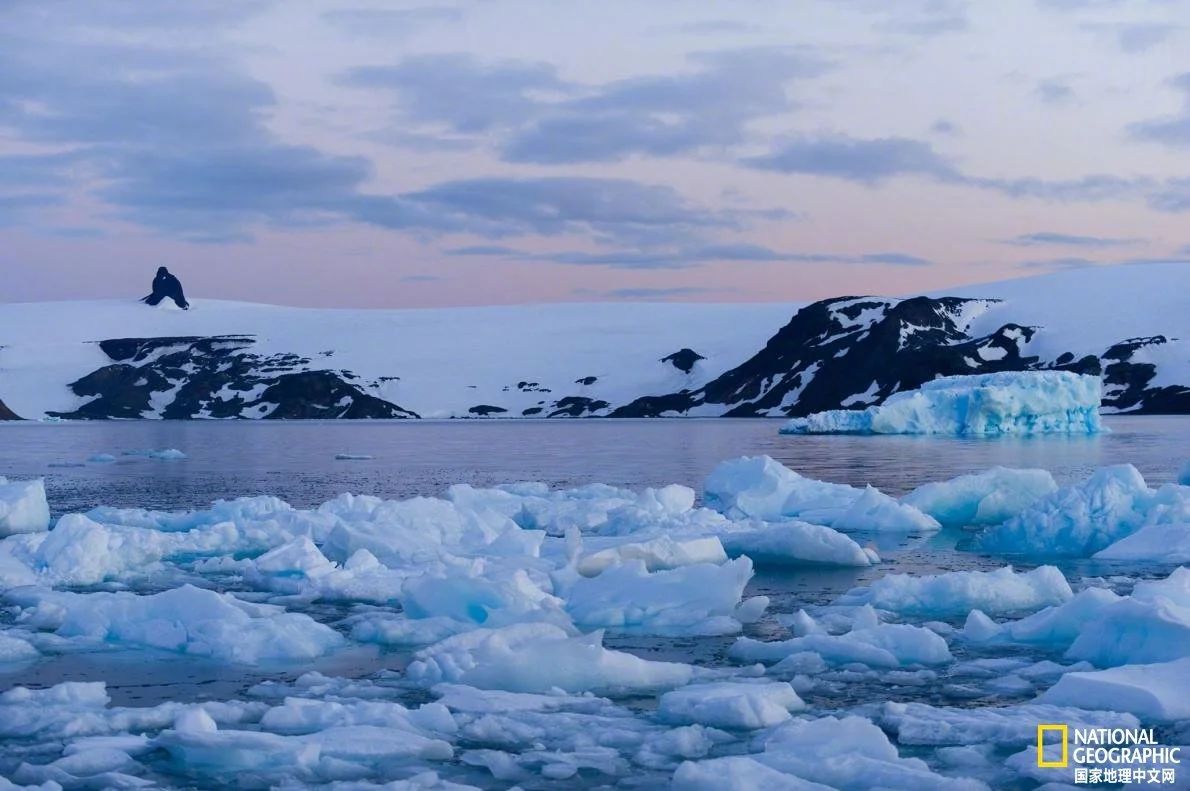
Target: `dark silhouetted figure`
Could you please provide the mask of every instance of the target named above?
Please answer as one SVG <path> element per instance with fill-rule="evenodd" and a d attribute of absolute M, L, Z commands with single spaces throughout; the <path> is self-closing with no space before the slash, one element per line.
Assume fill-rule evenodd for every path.
<path fill-rule="evenodd" d="M 154 306 L 158 304 L 167 297 L 172 299 L 181 309 L 189 309 L 189 304 L 185 298 L 180 281 L 168 271 L 166 267 L 162 266 L 158 268 L 157 272 L 152 284 L 152 293 L 145 297 L 141 301 Z"/>

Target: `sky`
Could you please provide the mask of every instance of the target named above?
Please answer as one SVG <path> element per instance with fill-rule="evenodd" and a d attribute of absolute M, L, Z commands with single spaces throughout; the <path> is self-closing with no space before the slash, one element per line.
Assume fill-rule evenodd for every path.
<path fill-rule="evenodd" d="M 181 277 L 189 296 L 326 307 L 408 307 L 577 301 L 800 301 L 844 294 L 905 294 L 1081 267 L 1190 258 L 1190 4 L 1178 0 L 794 0 L 757 2 L 470 0 L 440 4 L 319 0 L 133 1 L 6 0 L 0 6 L 0 301 L 140 297 L 162 264 Z"/>

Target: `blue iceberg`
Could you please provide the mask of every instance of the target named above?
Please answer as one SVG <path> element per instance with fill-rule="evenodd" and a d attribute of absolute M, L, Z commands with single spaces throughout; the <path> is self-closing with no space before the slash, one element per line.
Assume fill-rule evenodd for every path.
<path fill-rule="evenodd" d="M 916 390 L 899 392 L 889 397 L 884 403 L 861 410 L 831 410 L 788 421 L 780 431 L 786 434 L 925 434 L 990 436 L 1053 433 L 1093 434 L 1103 431 L 1099 415 L 1102 385 L 1098 377 L 1062 371 L 1004 372 L 991 374 L 944 377 L 926 383 Z"/>

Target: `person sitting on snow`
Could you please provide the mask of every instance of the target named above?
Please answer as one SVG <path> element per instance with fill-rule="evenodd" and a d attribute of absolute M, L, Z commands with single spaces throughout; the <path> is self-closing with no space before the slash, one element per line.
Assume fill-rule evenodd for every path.
<path fill-rule="evenodd" d="M 152 293 L 145 297 L 141 301 L 154 306 L 158 304 L 167 297 L 172 299 L 181 309 L 189 309 L 189 304 L 185 298 L 180 281 L 168 271 L 167 267 L 162 266 L 158 268 L 157 272 L 152 284 Z"/>

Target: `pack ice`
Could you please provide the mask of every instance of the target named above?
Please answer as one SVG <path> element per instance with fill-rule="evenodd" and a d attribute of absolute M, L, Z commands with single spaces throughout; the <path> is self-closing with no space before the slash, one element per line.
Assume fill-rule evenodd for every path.
<path fill-rule="evenodd" d="M 1044 471 L 997 468 L 925 485 L 898 499 L 877 490 L 808 479 L 766 456 L 722 462 L 705 481 L 703 502 L 685 485 L 634 491 L 600 484 L 555 490 L 539 483 L 451 487 L 442 496 L 392 500 L 349 494 L 305 510 L 266 495 L 219 502 L 191 512 L 100 508 L 61 517 L 52 528 L 41 483 L 3 484 L 7 536 L 0 540 L 0 674 L 50 672 L 67 656 L 101 651 L 138 668 L 164 659 L 181 668 L 216 666 L 218 679 L 236 679 L 217 700 L 169 700 L 148 706 L 113 705 L 117 687 L 69 681 L 41 689 L 16 684 L 0 695 L 0 787 L 124 788 L 157 785 L 438 789 L 618 785 L 707 789 L 972 789 L 1031 786 L 1027 750 L 1037 721 L 1134 728 L 1141 720 L 1175 724 L 1188 717 L 1180 696 L 1190 656 L 1190 569 L 1168 567 L 1171 542 L 1189 522 L 1185 486 L 1149 487 L 1132 468 L 1107 468 L 1063 489 Z M 979 529 L 978 541 L 1026 554 L 1014 569 L 983 557 L 978 568 L 929 574 L 887 573 L 876 553 L 848 534 L 875 531 L 890 548 L 949 536 L 942 527 Z M 757 566 L 782 567 L 772 579 L 797 583 L 811 572 L 855 579 L 793 613 L 772 613 L 753 587 Z M 1108 559 L 1113 552 L 1129 561 L 1164 564 L 1145 581 L 1078 579 L 1029 559 L 1055 553 Z"/>
<path fill-rule="evenodd" d="M 789 420 L 780 430 L 787 434 L 851 433 L 872 434 L 935 434 L 965 436 L 1021 435 L 1051 433 L 1096 433 L 1102 431 L 1099 413 L 1102 387 L 1100 378 L 1063 371 L 1005 372 L 989 374 L 942 377 L 923 384 L 919 389 L 902 391 L 892 395 L 881 404 L 861 410 L 831 410 Z"/>

